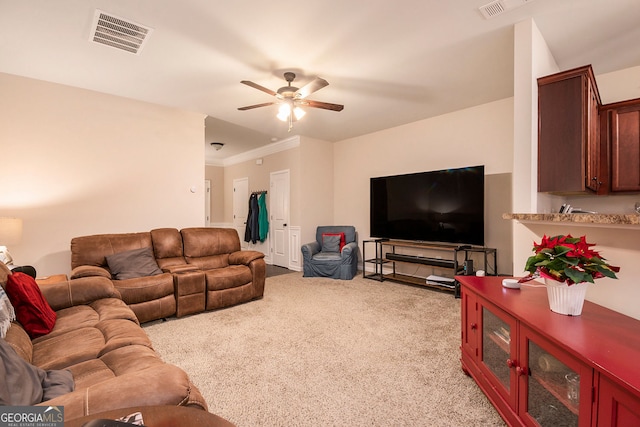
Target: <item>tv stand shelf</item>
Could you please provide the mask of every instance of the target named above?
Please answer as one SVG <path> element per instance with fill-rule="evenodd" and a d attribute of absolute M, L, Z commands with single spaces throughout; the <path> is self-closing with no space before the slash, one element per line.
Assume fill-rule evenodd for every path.
<path fill-rule="evenodd" d="M 443 290 L 455 293 L 456 298 L 459 294 L 459 284 L 455 281 L 439 284 L 420 276 L 401 273 L 397 271 L 397 265 L 410 264 L 416 264 L 434 267 L 436 269 L 452 270 L 451 276 L 463 273 L 465 262 L 472 259 L 470 255 L 474 253 L 481 253 L 483 257 L 483 268 L 487 275 L 497 275 L 497 264 L 496 249 L 466 245 L 449 245 L 424 242 L 416 242 L 382 239 L 363 240 L 363 277 L 380 281 L 389 280 Z M 416 252 L 442 253 L 443 256 L 428 256 L 405 253 L 406 250 Z M 375 248 L 375 255 L 367 259 L 367 248 L 373 244 Z M 367 272 L 366 266 L 373 264 L 372 271 Z M 459 254 L 465 254 L 461 261 Z"/>

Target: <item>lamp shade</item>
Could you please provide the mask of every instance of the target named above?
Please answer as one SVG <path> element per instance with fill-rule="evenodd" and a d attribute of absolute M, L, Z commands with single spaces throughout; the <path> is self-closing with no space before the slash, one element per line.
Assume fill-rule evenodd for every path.
<path fill-rule="evenodd" d="M 22 219 L 18 218 L 4 217 L 0 217 L 0 244 L 5 246 L 13 244 L 17 244 L 20 242 L 22 235 Z"/>

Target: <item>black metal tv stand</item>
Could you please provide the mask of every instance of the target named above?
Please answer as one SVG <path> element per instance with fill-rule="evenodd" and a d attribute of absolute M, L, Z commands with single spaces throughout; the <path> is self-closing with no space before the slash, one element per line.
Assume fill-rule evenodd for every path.
<path fill-rule="evenodd" d="M 444 280 L 440 283 L 436 280 L 429 280 L 425 277 L 398 272 L 396 267 L 406 264 L 415 264 L 433 267 L 436 270 L 444 270 L 442 277 L 452 278 L 458 274 L 464 274 L 464 263 L 472 258 L 472 253 L 481 253 L 483 262 L 475 267 L 485 270 L 487 275 L 497 275 L 497 252 L 496 248 L 479 247 L 467 245 L 455 245 L 383 239 L 363 240 L 362 259 L 363 277 L 380 281 L 389 280 L 416 285 L 424 286 L 452 292 L 457 296 L 459 295 L 459 284 L 455 281 Z M 375 247 L 375 255 L 367 258 L 372 243 Z M 366 267 L 370 267 L 368 272 Z"/>

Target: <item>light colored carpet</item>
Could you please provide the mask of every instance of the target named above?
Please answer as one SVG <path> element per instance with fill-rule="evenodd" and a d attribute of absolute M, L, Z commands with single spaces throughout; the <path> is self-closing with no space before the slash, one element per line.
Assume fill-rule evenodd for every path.
<path fill-rule="evenodd" d="M 302 273 L 294 273 L 267 278 L 264 299 L 213 312 L 202 313 L 184 318 L 149 323 L 143 326 L 157 351 L 165 361 L 178 365 L 188 373 L 207 401 L 210 411 L 242 427 L 272 426 L 505 426 L 504 422 L 471 378 L 466 376 L 460 368 L 460 302 L 451 294 L 390 282 L 381 283 L 358 276 L 349 282 L 320 278 L 302 278 Z"/>

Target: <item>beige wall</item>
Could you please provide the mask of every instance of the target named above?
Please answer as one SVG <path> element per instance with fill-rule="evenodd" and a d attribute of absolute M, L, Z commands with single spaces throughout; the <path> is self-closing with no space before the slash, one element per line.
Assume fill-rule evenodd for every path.
<path fill-rule="evenodd" d="M 40 276 L 68 272 L 70 268 L 69 240 L 75 236 L 100 233 L 146 231 L 158 227 L 173 227 L 200 226 L 204 224 L 204 115 L 159 106 L 70 87 L 0 73 L 0 144 L 3 154 L 2 171 L 4 183 L 0 188 L 0 216 L 17 216 L 24 219 L 22 243 L 10 247 L 16 263 L 34 265 Z"/>
<path fill-rule="evenodd" d="M 371 177 L 480 165 L 485 165 L 485 175 L 501 175 L 496 183 L 506 180 L 510 183 L 512 170 L 513 108 L 513 99 L 509 98 L 467 109 L 336 143 L 334 149 L 334 222 L 356 225 L 361 240 L 369 238 L 369 181 Z M 506 226 L 500 215 L 510 209 L 511 196 L 507 185 L 501 194 L 489 191 L 485 194 L 494 199 L 486 201 L 487 213 L 486 246 L 498 248 L 498 268 L 501 273 L 510 273 L 512 256 L 510 227 Z M 492 179 L 487 178 L 487 183 L 491 183 Z"/>
<path fill-rule="evenodd" d="M 248 178 L 250 191 L 255 190 L 269 189 L 271 173 L 286 170 L 290 171 L 290 225 L 300 227 L 302 241 L 306 242 L 314 238 L 316 225 L 333 223 L 333 144 L 328 142 L 311 138 L 295 136 L 299 143 L 296 147 L 266 155 L 260 154 L 260 149 L 246 160 L 228 165 L 224 169 L 225 190 L 224 195 L 224 222 L 233 223 L 233 179 Z M 262 164 L 256 164 L 257 158 L 262 159 Z M 268 194 L 267 198 L 268 204 L 270 199 Z M 296 251 L 300 248 L 291 248 Z"/>
<path fill-rule="evenodd" d="M 219 166 L 205 165 L 205 179 L 211 181 L 211 194 L 210 201 L 211 205 L 210 208 L 211 216 L 210 223 L 220 223 L 224 222 L 224 203 L 225 197 L 224 193 L 225 189 L 224 184 L 224 168 Z"/>
<path fill-rule="evenodd" d="M 249 186 L 249 191 L 269 190 L 270 182 L 270 173 L 275 172 L 289 170 L 291 183 L 291 222 L 295 224 L 295 221 L 300 215 L 298 211 L 299 201 L 299 192 L 298 188 L 300 164 L 300 149 L 299 147 L 271 154 L 263 155 L 224 167 L 224 223 L 233 224 L 233 182 L 235 179 L 248 178 Z M 262 159 L 262 165 L 256 164 L 257 158 Z M 270 203 L 270 195 L 267 193 L 267 203 Z"/>
<path fill-rule="evenodd" d="M 537 99 L 536 78 L 559 71 L 548 51 L 546 43 L 532 21 L 524 21 L 516 25 L 516 82 L 533 90 L 516 87 L 515 110 L 517 115 L 515 120 L 516 152 L 514 159 L 514 212 L 543 212 L 556 211 L 565 200 L 584 209 L 610 213 L 628 213 L 632 211 L 634 201 L 640 201 L 637 196 L 601 196 L 565 198 L 538 194 L 535 186 L 517 184 L 534 178 L 537 168 L 537 110 L 534 110 L 534 120 L 523 120 L 519 114 L 525 115 Z M 621 267 L 618 280 L 600 279 L 587 290 L 587 299 L 640 320 L 640 284 L 638 280 L 640 276 L 640 232 L 639 228 L 582 227 L 553 224 L 524 224 L 514 223 L 514 275 L 524 275 L 523 270 L 527 257 L 531 255 L 532 241 L 539 241 L 543 235 L 571 234 L 575 236 L 586 235 L 589 243 L 596 243 L 596 249 L 613 264 Z M 603 102 L 607 103 L 640 97 L 640 88 L 637 84 L 638 67 L 595 76 Z M 531 176 L 516 167 L 520 164 L 532 164 Z M 527 200 L 532 200 L 531 204 L 527 205 Z"/>
<path fill-rule="evenodd" d="M 300 160 L 301 171 L 300 178 L 300 199 L 299 215 L 293 224 L 301 226 L 301 239 L 303 243 L 314 241 L 317 225 L 339 225 L 334 219 L 334 207 L 335 203 L 334 192 L 334 143 L 302 137 L 300 149 L 301 153 Z"/>

